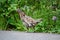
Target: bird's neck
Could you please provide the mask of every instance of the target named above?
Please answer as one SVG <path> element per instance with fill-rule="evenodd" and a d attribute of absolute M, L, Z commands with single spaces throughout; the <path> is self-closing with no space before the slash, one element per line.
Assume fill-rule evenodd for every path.
<path fill-rule="evenodd" d="M 20 18 L 25 17 L 25 14 L 23 13 L 19 13 L 20 17 Z"/>

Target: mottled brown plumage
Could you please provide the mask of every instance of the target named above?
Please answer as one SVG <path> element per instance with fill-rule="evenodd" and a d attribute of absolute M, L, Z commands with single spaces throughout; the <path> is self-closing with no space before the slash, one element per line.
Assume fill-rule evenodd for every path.
<path fill-rule="evenodd" d="M 19 9 L 17 9 L 17 13 L 18 12 L 23 23 L 27 28 L 32 27 L 33 27 L 41 21 L 43 19 L 40 19 L 36 20 L 28 16 L 23 12 Z"/>

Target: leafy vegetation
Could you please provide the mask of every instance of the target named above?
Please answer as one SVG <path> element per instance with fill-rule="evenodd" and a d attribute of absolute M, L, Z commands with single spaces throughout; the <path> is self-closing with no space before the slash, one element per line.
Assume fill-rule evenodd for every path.
<path fill-rule="evenodd" d="M 16 11 L 17 8 L 19 8 L 24 11 L 26 15 L 30 16 L 35 19 L 42 18 L 43 18 L 43 21 L 35 26 L 35 31 L 38 32 L 43 32 L 56 33 L 60 33 L 60 0 L 0 0 L 0 30 L 8 30 L 13 29 L 14 30 L 25 31 L 26 29 L 22 23 L 22 22 L 19 17 L 18 13 Z M 56 20 L 52 20 L 53 16 L 56 16 Z M 28 30 L 31 32 L 33 32 L 33 29 Z"/>

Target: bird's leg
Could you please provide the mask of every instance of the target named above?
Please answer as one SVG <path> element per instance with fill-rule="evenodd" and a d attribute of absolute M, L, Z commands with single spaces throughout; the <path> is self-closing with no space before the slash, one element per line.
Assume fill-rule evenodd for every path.
<path fill-rule="evenodd" d="M 34 26 L 30 28 L 34 29 L 33 30 L 35 33 L 35 27 Z"/>
<path fill-rule="evenodd" d="M 29 30 L 29 27 L 27 27 L 27 30 Z"/>
<path fill-rule="evenodd" d="M 29 28 L 30 27 L 26 27 L 26 32 L 28 32 Z"/>

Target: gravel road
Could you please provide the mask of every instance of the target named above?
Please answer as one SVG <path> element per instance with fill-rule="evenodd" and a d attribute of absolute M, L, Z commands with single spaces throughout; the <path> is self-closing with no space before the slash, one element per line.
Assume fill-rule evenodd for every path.
<path fill-rule="evenodd" d="M 51 34 L 47 33 L 28 33 L 24 32 L 12 31 L 0 31 L 0 40 L 60 40 L 60 35 L 58 34 L 53 34 L 49 33 Z"/>

